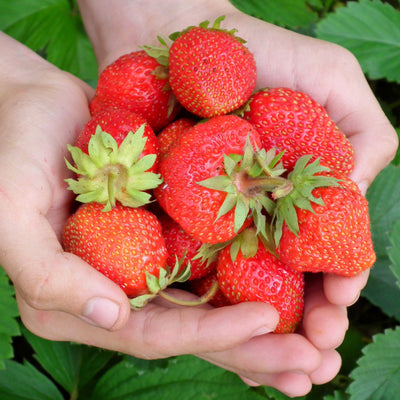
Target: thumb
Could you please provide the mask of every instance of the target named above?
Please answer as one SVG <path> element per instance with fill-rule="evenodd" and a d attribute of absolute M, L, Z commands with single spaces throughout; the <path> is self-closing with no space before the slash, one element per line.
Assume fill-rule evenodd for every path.
<path fill-rule="evenodd" d="M 378 173 L 388 165 L 395 156 L 398 145 L 398 138 L 394 129 L 386 119 L 381 124 L 373 128 L 371 127 L 364 131 L 360 131 L 352 135 L 350 139 L 355 150 L 355 166 L 350 178 L 358 184 L 362 193 L 365 195 L 368 188 Z M 379 131 L 379 137 L 377 134 Z"/>
<path fill-rule="evenodd" d="M 116 330 L 124 326 L 128 319 L 130 311 L 129 302 L 124 292 L 115 284 L 75 255 L 63 252 L 62 248 L 46 218 L 40 215 L 21 216 L 14 216 L 13 221 L 4 221 L 0 230 L 0 246 L 3 250 L 0 255 L 0 263 L 9 275 L 14 284 L 20 301 L 25 301 L 32 309 L 48 311 L 62 311 L 78 317 L 91 324 L 110 330 Z"/>

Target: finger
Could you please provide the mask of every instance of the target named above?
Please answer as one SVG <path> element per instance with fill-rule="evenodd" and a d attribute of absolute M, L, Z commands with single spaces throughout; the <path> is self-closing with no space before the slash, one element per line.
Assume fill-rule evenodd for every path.
<path fill-rule="evenodd" d="M 121 352 L 145 359 L 153 359 L 185 354 L 193 354 L 227 350 L 249 340 L 253 335 L 266 330 L 270 331 L 274 330 L 278 320 L 276 311 L 270 306 L 260 303 L 243 303 L 238 305 L 216 309 L 190 308 L 166 308 L 150 303 L 140 311 L 131 311 L 128 322 L 118 331 L 110 332 L 87 324 L 71 315 L 59 312 L 38 312 L 26 304 L 21 304 L 20 307 L 30 330 L 40 336 L 45 335 L 48 339 L 73 341 Z"/>
<path fill-rule="evenodd" d="M 310 374 L 311 382 L 318 385 L 324 384 L 331 381 L 339 372 L 341 365 L 341 358 L 338 352 L 334 350 L 323 350 L 322 353 L 322 361 L 319 368 Z"/>
<path fill-rule="evenodd" d="M 309 376 L 304 374 L 291 372 L 284 372 L 277 374 L 272 374 L 260 376 L 256 376 L 255 379 L 257 379 L 261 382 L 260 384 L 267 386 L 272 387 L 278 390 L 286 395 L 290 397 L 297 397 L 304 396 L 310 392 L 312 388 L 312 383 Z"/>
<path fill-rule="evenodd" d="M 269 334 L 255 337 L 237 347 L 224 352 L 216 353 L 200 354 L 199 356 L 216 364 L 226 369 L 230 369 L 237 373 L 262 384 L 259 379 L 253 378 L 269 374 L 275 374 L 289 371 L 302 374 L 308 374 L 317 369 L 321 361 L 321 356 L 319 351 L 303 336 L 296 334 Z"/>
<path fill-rule="evenodd" d="M 44 216 L 21 212 L 7 218 L 2 212 L 3 223 L 0 228 L 0 235 L 3 249 L 7 249 L 1 256 L 1 263 L 13 282 L 20 298 L 34 309 L 41 310 L 56 310 L 71 314 L 93 324 L 108 329 L 118 329 L 126 322 L 129 315 L 130 307 L 127 297 L 119 287 L 73 254 L 64 253 L 51 227 Z"/>
<path fill-rule="evenodd" d="M 324 103 L 329 114 L 339 127 L 348 137 L 354 148 L 354 155 L 355 167 L 350 177 L 358 184 L 364 195 L 368 187 L 380 171 L 387 166 L 394 157 L 398 146 L 398 136 L 379 104 L 366 79 L 356 58 L 349 51 L 337 46 L 331 47 L 337 54 L 337 59 L 341 59 L 341 68 L 330 71 L 331 77 L 330 84 L 331 89 Z"/>
<path fill-rule="evenodd" d="M 360 126 L 358 131 L 352 133 L 350 140 L 354 148 L 355 152 L 354 156 L 355 160 L 355 166 L 353 171 L 350 176 L 353 181 L 357 183 L 363 195 L 365 196 L 368 188 L 378 173 L 388 165 L 393 159 L 396 154 L 398 143 L 398 137 L 393 127 L 389 123 L 387 119 L 379 123 L 375 122 L 374 126 L 365 127 L 365 130 L 361 130 L 363 126 Z"/>
<path fill-rule="evenodd" d="M 260 383 L 257 382 L 244 376 L 239 376 L 246 385 L 254 387 L 259 386 L 260 386 Z"/>
<path fill-rule="evenodd" d="M 369 270 L 366 270 L 355 276 L 348 277 L 332 274 L 325 274 L 323 278 L 323 283 L 325 295 L 328 301 L 337 305 L 349 306 L 355 303 L 358 299 L 362 290 L 365 286 L 368 280 L 369 274 Z"/>
<path fill-rule="evenodd" d="M 307 338 L 313 345 L 319 349 L 332 349 L 336 348 L 343 342 L 348 326 L 347 309 L 343 306 L 330 303 L 324 294 L 322 280 L 322 275 L 319 274 L 308 277 L 306 287 L 304 315 L 302 325 L 302 330 Z"/>

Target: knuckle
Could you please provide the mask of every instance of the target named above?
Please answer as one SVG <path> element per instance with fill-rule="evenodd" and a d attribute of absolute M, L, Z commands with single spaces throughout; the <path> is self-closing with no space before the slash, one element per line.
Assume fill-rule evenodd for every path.
<path fill-rule="evenodd" d="M 37 310 L 44 310 L 48 309 L 53 297 L 53 287 L 52 283 L 53 279 L 53 275 L 48 268 L 39 268 L 35 269 L 28 269 L 30 270 L 23 269 L 17 274 L 14 280 L 14 284 L 26 303 L 31 307 Z"/>

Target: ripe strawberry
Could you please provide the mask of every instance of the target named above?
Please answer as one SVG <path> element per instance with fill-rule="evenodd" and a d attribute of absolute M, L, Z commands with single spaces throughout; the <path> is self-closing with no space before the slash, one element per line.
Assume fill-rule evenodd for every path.
<path fill-rule="evenodd" d="M 161 225 L 153 214 L 142 208 L 131 208 L 118 205 L 110 211 L 104 213 L 102 205 L 95 203 L 81 205 L 76 212 L 68 220 L 63 231 L 63 243 L 65 251 L 75 254 L 120 286 L 129 297 L 134 297 L 150 293 L 146 278 L 146 273 L 159 276 L 161 269 L 165 269 L 168 256 L 161 230 Z"/>
<path fill-rule="evenodd" d="M 191 280 L 189 285 L 190 291 L 200 297 L 205 295 L 209 292 L 211 287 L 216 283 L 218 284 L 217 272 L 214 270 L 206 276 L 195 280 Z M 232 305 L 222 292 L 218 285 L 217 290 L 213 297 L 207 302 L 214 307 L 220 307 Z"/>
<path fill-rule="evenodd" d="M 249 166 L 244 162 L 241 168 L 245 145 L 249 143 L 249 151 L 253 145 L 259 146 L 260 142 L 257 133 L 251 124 L 237 116 L 227 115 L 215 117 L 205 122 L 196 125 L 182 134 L 178 143 L 169 152 L 168 156 L 160 162 L 159 169 L 163 179 L 163 183 L 155 189 L 154 193 L 161 206 L 189 235 L 203 243 L 213 243 L 224 242 L 231 239 L 242 229 L 250 224 L 253 210 L 261 215 L 261 210 L 258 206 L 258 192 L 245 187 Z"/>
<path fill-rule="evenodd" d="M 150 203 L 151 194 L 149 191 L 161 183 L 159 174 L 155 174 L 158 153 L 157 140 L 153 131 L 142 117 L 125 110 L 111 109 L 100 112 L 92 117 L 80 134 L 76 141 L 77 146 L 68 146 L 74 165 L 66 161 L 68 168 L 77 174 L 77 179 L 67 179 L 68 188 L 78 195 L 77 200 L 84 203 L 93 202 L 104 204 L 106 210 L 110 210 L 118 202 L 126 206 L 137 207 Z"/>
<path fill-rule="evenodd" d="M 203 277 L 216 268 L 216 261 L 205 262 L 200 259 L 195 257 L 202 244 L 200 241 L 194 239 L 181 228 L 178 223 L 177 223 L 165 214 L 159 218 L 162 228 L 162 232 L 168 253 L 167 265 L 174 265 L 177 259 L 180 260 L 184 257 L 180 267 L 185 268 L 190 262 L 190 272 L 191 272 L 189 280 L 193 280 Z"/>
<path fill-rule="evenodd" d="M 111 135 L 115 140 L 119 147 L 129 132 L 136 132 L 144 124 L 144 131 L 143 135 L 146 139 L 145 146 L 141 154 L 142 157 L 148 154 L 154 154 L 158 155 L 158 141 L 153 130 L 144 118 L 135 113 L 121 109 L 105 109 L 107 110 L 100 111 L 88 121 L 76 139 L 75 146 L 81 149 L 84 153 L 89 154 L 88 148 L 90 139 L 96 132 L 98 125 L 104 131 Z M 151 172 L 156 172 L 158 164 L 157 159 L 149 170 Z"/>
<path fill-rule="evenodd" d="M 154 131 L 158 131 L 164 127 L 174 119 L 180 108 L 169 86 L 167 69 L 159 64 L 154 58 L 147 55 L 145 51 L 139 50 L 122 56 L 106 67 L 100 75 L 96 89 L 95 95 L 91 102 L 90 107 L 92 115 L 106 108 L 122 108 L 136 113 L 146 119 Z"/>
<path fill-rule="evenodd" d="M 240 249 L 233 262 L 231 255 L 231 244 L 219 252 L 217 268 L 217 275 L 220 288 L 227 299 L 233 304 L 248 301 L 265 302 L 275 307 L 280 315 L 280 321 L 274 332 L 279 333 L 289 333 L 294 331 L 302 318 L 304 303 L 304 278 L 303 273 L 294 270 L 280 261 L 268 250 L 260 239 L 255 255 L 246 258 Z"/>
<path fill-rule="evenodd" d="M 169 150 L 174 143 L 177 138 L 185 131 L 195 125 L 196 122 L 194 120 L 187 118 L 181 118 L 172 122 L 168 125 L 157 135 L 159 154 L 160 159 L 164 158 L 168 154 Z"/>
<path fill-rule="evenodd" d="M 148 53 L 155 57 L 162 63 L 169 68 L 169 80 L 171 88 L 177 99 L 187 110 L 196 115 L 206 118 L 226 114 L 239 107 L 249 98 L 254 89 L 256 82 L 256 65 L 253 55 L 244 44 L 244 40 L 235 36 L 236 30 L 228 31 L 220 28 L 220 23 L 225 17 L 220 17 L 210 28 L 208 20 L 196 27 L 190 27 L 182 32 L 170 35 L 173 42 L 170 48 L 160 48 L 148 46 L 144 47 Z M 162 44 L 168 46 L 164 40 L 159 40 Z"/>
<path fill-rule="evenodd" d="M 263 90 L 253 94 L 245 108 L 244 118 L 255 126 L 260 135 L 264 148 L 269 149 L 275 146 L 280 151 L 285 151 L 282 160 L 284 167 L 291 170 L 299 158 L 304 155 L 314 155 L 314 159 L 321 157 L 321 163 L 338 172 L 349 175 L 354 166 L 353 151 L 352 145 L 331 119 L 323 107 L 306 94 L 286 88 L 273 88 Z"/>
<path fill-rule="evenodd" d="M 339 186 L 318 187 L 311 192 L 314 199 L 312 207 L 301 208 L 291 205 L 290 195 L 286 200 L 283 198 L 278 200 L 277 205 L 278 213 L 294 206 L 295 223 L 291 219 L 293 215 L 290 211 L 284 216 L 277 217 L 285 220 L 282 226 L 281 236 L 276 250 L 282 262 L 294 269 L 299 271 L 322 272 L 333 273 L 346 276 L 355 275 L 366 269 L 371 268 L 376 259 L 371 236 L 367 201 L 360 191 L 357 185 L 344 175 L 334 174 L 339 180 Z M 291 228 L 298 224 L 298 229 Z"/>

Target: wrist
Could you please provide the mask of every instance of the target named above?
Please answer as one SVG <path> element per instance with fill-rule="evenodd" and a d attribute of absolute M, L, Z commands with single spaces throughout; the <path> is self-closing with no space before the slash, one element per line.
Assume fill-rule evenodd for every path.
<path fill-rule="evenodd" d="M 157 35 L 167 35 L 185 28 L 190 25 L 196 25 L 205 20 L 213 21 L 221 15 L 226 15 L 239 11 L 227 0 L 193 0 L 189 2 L 185 0 L 159 1 L 129 0 L 116 0 L 111 3 L 109 0 L 77 0 L 86 30 L 95 52 L 100 71 L 120 56 L 139 49 L 141 45 L 157 45 Z"/>

